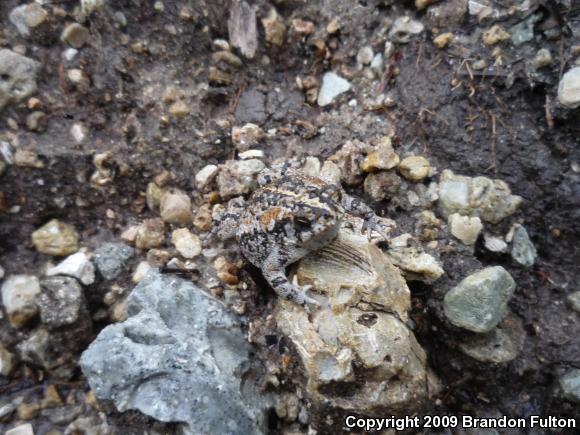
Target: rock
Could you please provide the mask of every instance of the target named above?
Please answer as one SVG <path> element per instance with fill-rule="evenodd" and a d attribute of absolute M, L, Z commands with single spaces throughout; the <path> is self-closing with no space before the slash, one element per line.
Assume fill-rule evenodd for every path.
<path fill-rule="evenodd" d="M 105 243 L 94 251 L 93 261 L 100 274 L 107 280 L 112 280 L 119 276 L 125 267 L 129 259 L 133 257 L 134 253 L 134 249 L 122 243 Z"/>
<path fill-rule="evenodd" d="M 415 7 L 419 10 L 420 10 L 424 9 L 433 4 L 439 1 L 440 0 L 415 0 Z"/>
<path fill-rule="evenodd" d="M 332 184 L 339 186 L 341 182 L 341 170 L 337 164 L 333 162 L 326 160 L 322 166 L 319 177 L 327 183 Z"/>
<path fill-rule="evenodd" d="M 195 176 L 195 183 L 198 190 L 203 191 L 207 185 L 213 181 L 217 175 L 219 171 L 218 166 L 214 165 L 207 165 L 199 171 Z"/>
<path fill-rule="evenodd" d="M 232 141 L 238 151 L 246 151 L 251 148 L 258 146 L 260 142 L 264 139 L 265 135 L 264 131 L 257 125 L 252 123 L 248 123 L 241 127 L 233 127 L 231 135 L 232 137 Z"/>
<path fill-rule="evenodd" d="M 507 304 L 513 294 L 516 285 L 510 274 L 501 265 L 481 270 L 468 276 L 446 294 L 444 300 L 443 307 L 446 316 L 453 325 L 479 333 L 486 333 L 492 330 L 501 320 L 507 311 Z"/>
<path fill-rule="evenodd" d="M 484 233 L 484 245 L 489 251 L 497 253 L 502 253 L 507 251 L 507 243 L 501 238 L 488 233 Z"/>
<path fill-rule="evenodd" d="M 439 194 L 438 206 L 441 213 L 446 220 L 451 213 L 458 213 L 465 216 L 479 216 L 482 220 L 493 223 L 497 223 L 506 217 L 514 213 L 522 202 L 522 198 L 516 195 L 512 195 L 508 185 L 501 180 L 494 180 L 484 177 L 470 177 L 455 175 L 451 170 L 444 170 L 441 174 L 438 188 Z"/>
<path fill-rule="evenodd" d="M 165 190 L 161 188 L 154 182 L 150 182 L 147 186 L 146 193 L 146 202 L 149 209 L 150 210 L 155 212 L 158 211 L 160 205 L 161 199 L 165 192 Z"/>
<path fill-rule="evenodd" d="M 431 283 L 437 280 L 445 273 L 439 262 L 431 255 L 422 251 L 419 247 L 415 246 L 409 245 L 410 237 L 407 238 L 403 235 L 399 237 L 392 239 L 390 245 L 388 252 L 389 259 L 398 267 L 404 271 L 407 280 L 417 280 Z M 401 243 L 396 239 L 401 239 Z"/>
<path fill-rule="evenodd" d="M 526 230 L 522 225 L 516 224 L 513 229 L 513 234 L 511 238 L 511 249 L 510 253 L 512 257 L 516 262 L 525 267 L 531 267 L 535 262 L 537 255 L 536 249 L 533 243 L 532 243 Z"/>
<path fill-rule="evenodd" d="M 399 164 L 400 160 L 399 156 L 393 150 L 390 137 L 384 136 L 379 141 L 379 142 L 373 150 L 369 152 L 361 164 L 361 169 L 365 172 L 373 172 L 379 170 L 386 170 L 394 168 Z"/>
<path fill-rule="evenodd" d="M 137 233 L 135 240 L 135 246 L 139 249 L 145 249 L 156 248 L 162 245 L 165 239 L 165 227 L 163 221 L 160 219 L 146 219 L 138 226 Z"/>
<path fill-rule="evenodd" d="M 371 46 L 365 46 L 360 48 L 357 54 L 356 59 L 358 64 L 361 65 L 369 65 L 373 59 L 374 55 L 373 50 Z"/>
<path fill-rule="evenodd" d="M 337 412 L 373 414 L 411 412 L 421 407 L 431 393 L 439 389 L 438 382 L 427 366 L 426 355 L 404 323 L 408 318 L 410 294 L 404 279 L 384 254 L 361 234 L 362 220 L 355 219 L 340 229 L 337 239 L 329 245 L 299 261 L 296 274 L 301 285 L 309 284 L 315 286 L 312 295 L 319 300 L 324 299 L 321 305 L 328 308 L 317 311 L 311 316 L 301 307 L 291 302 L 279 299 L 274 316 L 279 329 L 294 345 L 304 366 L 307 378 L 304 388 L 313 407 L 312 419 L 321 414 L 315 411 L 323 407 Z M 349 386 L 347 394 L 343 393 L 343 387 Z"/>
<path fill-rule="evenodd" d="M 13 372 L 16 367 L 17 359 L 15 355 L 9 351 L 0 343 L 0 377 L 9 378 Z"/>
<path fill-rule="evenodd" d="M 534 59 L 534 65 L 536 69 L 542 68 L 548 66 L 552 64 L 552 57 L 551 53 L 548 49 L 544 48 L 538 50 Z"/>
<path fill-rule="evenodd" d="M 39 280 L 35 276 L 29 275 L 10 275 L 3 283 L 1 288 L 2 298 L 2 303 L 7 314 L 9 322 L 15 327 L 22 327 L 32 318 L 38 313 L 38 307 L 36 301 L 38 296 L 41 292 Z"/>
<path fill-rule="evenodd" d="M 31 420 L 37 417 L 39 413 L 40 409 L 40 405 L 37 403 L 21 403 L 17 408 L 17 414 L 19 419 L 24 420 Z"/>
<path fill-rule="evenodd" d="M 451 233 L 452 234 L 466 245 L 474 245 L 477 240 L 479 235 L 483 228 L 483 225 L 479 217 L 473 217 L 463 216 L 457 213 L 452 213 L 448 219 L 448 223 Z"/>
<path fill-rule="evenodd" d="M 39 3 L 32 2 L 17 7 L 12 10 L 9 15 L 10 22 L 15 26 L 20 34 L 25 37 L 30 36 L 32 31 L 43 24 L 48 19 L 48 14 Z"/>
<path fill-rule="evenodd" d="M 215 433 L 234 434 L 240 433 L 257 434 L 265 430 L 265 410 L 269 401 L 259 396 L 247 382 L 241 389 L 241 380 L 248 364 L 250 349 L 240 328 L 239 321 L 225 309 L 222 303 L 210 297 L 190 282 L 152 270 L 132 292 L 127 301 L 129 318 L 125 322 L 107 326 L 82 355 L 80 365 L 97 398 L 112 400 L 120 413 L 133 408 L 158 420 L 166 422 L 179 422 L 185 424 L 185 433 L 204 433 L 210 426 Z"/>
<path fill-rule="evenodd" d="M 31 424 L 27 423 L 28 424 L 22 424 L 15 427 L 9 430 L 4 434 L 6 435 L 34 435 L 34 432 L 33 428 Z"/>
<path fill-rule="evenodd" d="M 566 300 L 569 306 L 575 311 L 579 313 L 580 313 L 580 291 L 577 291 L 572 293 L 567 296 Z"/>
<path fill-rule="evenodd" d="M 193 216 L 191 202 L 189 196 L 183 192 L 176 189 L 165 192 L 161 198 L 160 205 L 160 212 L 161 218 L 164 222 L 177 225 L 188 225 L 192 223 Z"/>
<path fill-rule="evenodd" d="M 471 337 L 459 345 L 459 349 L 467 355 L 481 362 L 488 363 L 505 363 L 513 360 L 522 352 L 525 342 L 526 334 L 521 320 L 511 314 L 505 318 L 500 324 L 489 332 L 475 337 Z"/>
<path fill-rule="evenodd" d="M 200 231 L 206 232 L 211 230 L 213 225 L 211 205 L 206 203 L 199 207 L 194 217 L 193 223 L 194 227 Z"/>
<path fill-rule="evenodd" d="M 137 284 L 138 283 L 144 278 L 147 273 L 151 268 L 151 265 L 146 261 L 141 261 L 136 267 L 132 277 L 132 281 Z"/>
<path fill-rule="evenodd" d="M 580 106 L 580 65 L 567 71 L 562 77 L 558 86 L 558 101 L 564 108 L 572 109 Z"/>
<path fill-rule="evenodd" d="M 189 259 L 193 258 L 197 256 L 201 253 L 202 248 L 200 239 L 197 235 L 193 234 L 186 228 L 181 228 L 173 231 L 172 236 L 172 242 L 179 253 L 182 257 Z"/>
<path fill-rule="evenodd" d="M 40 132 L 44 130 L 46 122 L 46 114 L 41 111 L 35 111 L 28 115 L 26 119 L 26 125 L 29 131 Z"/>
<path fill-rule="evenodd" d="M 305 36 L 314 34 L 316 30 L 314 23 L 300 19 L 292 19 L 292 32 L 296 35 L 301 36 Z"/>
<path fill-rule="evenodd" d="M 510 40 L 511 36 L 501 25 L 495 23 L 492 27 L 482 34 L 482 39 L 485 45 L 491 46 L 505 41 Z"/>
<path fill-rule="evenodd" d="M 5 272 L 4 268 L 0 265 L 0 280 L 4 278 L 5 274 Z"/>
<path fill-rule="evenodd" d="M 43 292 L 38 296 L 37 301 L 40 311 L 41 322 L 49 328 L 57 328 L 76 323 L 80 316 L 88 316 L 82 289 L 76 279 L 69 277 L 54 276 L 43 279 L 40 283 Z"/>
<path fill-rule="evenodd" d="M 336 153 L 329 158 L 329 160 L 337 165 L 340 172 L 340 181 L 350 186 L 355 186 L 359 184 L 363 181 L 363 174 L 361 168 L 361 163 L 364 159 L 364 155 L 370 148 L 368 144 L 355 139 L 347 141 Z M 324 166 L 322 171 L 324 171 Z"/>
<path fill-rule="evenodd" d="M 447 0 L 438 3 L 430 7 L 427 11 L 426 17 L 431 27 L 444 28 L 452 29 L 461 26 L 465 20 L 468 4 L 468 0 Z"/>
<path fill-rule="evenodd" d="M 424 25 L 420 21 L 414 20 L 407 16 L 403 16 L 396 19 L 393 24 L 389 33 L 389 38 L 393 41 L 397 43 L 409 43 L 412 37 L 423 33 L 424 29 Z"/>
<path fill-rule="evenodd" d="M 55 425 L 65 425 L 69 423 L 76 418 L 81 414 L 83 410 L 81 405 L 68 405 L 57 408 L 48 409 L 41 411 L 41 416 L 47 419 Z"/>
<path fill-rule="evenodd" d="M 72 255 L 71 255 L 56 266 L 52 267 L 47 270 L 47 276 L 54 276 L 61 275 L 70 276 L 76 278 L 84 285 L 89 285 L 93 283 L 95 279 L 95 267 L 85 252 L 78 252 Z"/>
<path fill-rule="evenodd" d="M 364 184 L 364 192 L 372 201 L 379 201 L 390 198 L 398 193 L 401 185 L 401 180 L 397 173 L 382 171 L 369 174 L 365 179 Z"/>
<path fill-rule="evenodd" d="M 41 406 L 44 410 L 46 408 L 51 408 L 63 406 L 64 404 L 57 389 L 55 385 L 51 384 L 46 387 L 43 399 L 42 398 Z"/>
<path fill-rule="evenodd" d="M 256 177 L 266 166 L 260 159 L 250 159 L 241 161 L 227 161 L 221 166 L 221 170 L 217 177 L 217 183 L 220 196 L 224 199 L 228 199 L 237 196 L 249 193 L 257 187 Z"/>
<path fill-rule="evenodd" d="M 32 233 L 32 241 L 37 251 L 41 253 L 56 256 L 65 256 L 74 253 L 79 250 L 78 243 L 78 234 L 72 225 L 53 219 L 37 230 Z"/>
<path fill-rule="evenodd" d="M 414 182 L 418 182 L 431 175 L 432 169 L 428 160 L 421 156 L 410 156 L 403 159 L 400 163 L 397 168 L 398 172 L 405 178 L 409 180 Z"/>
<path fill-rule="evenodd" d="M 284 43 L 286 34 L 286 26 L 283 20 L 274 8 L 271 8 L 267 16 L 261 20 L 264 28 L 266 41 L 271 44 L 280 47 Z"/>
<path fill-rule="evenodd" d="M 57 357 L 50 341 L 50 334 L 44 329 L 36 329 L 27 339 L 19 343 L 17 346 L 21 359 L 26 362 L 42 367 L 46 369 L 51 369 L 57 365 Z"/>
<path fill-rule="evenodd" d="M 230 15 L 228 21 L 228 27 L 229 39 L 231 46 L 238 48 L 242 54 L 249 59 L 253 58 L 258 47 L 256 18 L 255 9 L 245 1 L 237 1 L 232 3 L 230 10 Z"/>
<path fill-rule="evenodd" d="M 75 434 L 77 433 L 89 435 L 107 435 L 113 432 L 113 430 L 105 421 L 101 421 L 98 417 L 94 416 L 90 416 L 86 417 L 80 417 L 76 419 L 68 425 L 65 434 Z"/>
<path fill-rule="evenodd" d="M 446 47 L 454 40 L 454 34 L 450 32 L 446 32 L 439 35 L 433 39 L 433 43 L 437 48 L 442 49 Z"/>
<path fill-rule="evenodd" d="M 350 82 L 334 73 L 335 72 L 328 72 L 324 74 L 322 81 L 322 85 L 319 92 L 317 100 L 318 105 L 322 107 L 333 103 L 334 99 L 341 94 L 350 90 L 351 86 Z"/>
<path fill-rule="evenodd" d="M 561 396 L 566 399 L 576 403 L 580 403 L 580 369 L 573 369 L 567 373 L 559 379 L 559 384 L 561 392 Z"/>
<path fill-rule="evenodd" d="M 88 29 L 82 25 L 77 23 L 71 23 L 64 29 L 61 36 L 61 40 L 67 43 L 74 48 L 79 49 L 83 47 L 86 43 L 90 37 L 90 33 Z"/>
<path fill-rule="evenodd" d="M 7 105 L 14 102 L 18 103 L 35 92 L 37 88 L 36 79 L 41 64 L 36 61 L 7 49 L 0 49 L 0 111 Z"/>
<path fill-rule="evenodd" d="M 14 165 L 21 167 L 26 167 L 38 169 L 41 169 L 45 167 L 44 163 L 40 159 L 37 154 L 30 150 L 26 150 L 18 149 L 14 154 Z"/>
<path fill-rule="evenodd" d="M 189 105 L 185 102 L 181 100 L 177 101 L 170 105 L 169 110 L 170 114 L 174 117 L 177 118 L 185 118 L 191 111 Z"/>

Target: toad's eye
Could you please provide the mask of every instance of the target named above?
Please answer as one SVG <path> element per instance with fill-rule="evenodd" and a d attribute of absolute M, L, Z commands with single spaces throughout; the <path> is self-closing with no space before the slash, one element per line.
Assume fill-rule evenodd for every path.
<path fill-rule="evenodd" d="M 296 217 L 294 221 L 295 226 L 299 231 L 306 230 L 310 229 L 311 225 L 311 222 L 307 219 L 303 217 Z"/>

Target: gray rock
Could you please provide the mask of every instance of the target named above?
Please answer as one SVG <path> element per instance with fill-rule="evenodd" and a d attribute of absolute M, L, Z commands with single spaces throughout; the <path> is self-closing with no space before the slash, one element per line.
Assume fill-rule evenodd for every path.
<path fill-rule="evenodd" d="M 561 391 L 561 395 L 566 399 L 576 403 L 580 403 L 580 369 L 575 369 L 570 371 L 560 378 L 559 382 Z"/>
<path fill-rule="evenodd" d="M 533 243 L 532 243 L 526 230 L 522 225 L 517 224 L 514 229 L 513 234 L 511 250 L 511 255 L 514 260 L 521 265 L 527 267 L 531 267 L 535 262 L 537 255 L 536 249 Z"/>
<path fill-rule="evenodd" d="M 424 25 L 420 21 L 414 20 L 407 16 L 403 16 L 396 19 L 391 28 L 389 35 L 390 39 L 398 43 L 408 43 L 413 36 L 421 34 L 424 30 Z"/>
<path fill-rule="evenodd" d="M 56 425 L 64 425 L 69 423 L 79 416 L 83 410 L 82 405 L 69 405 L 60 407 L 45 409 L 41 411 L 41 416 L 48 419 L 52 423 Z"/>
<path fill-rule="evenodd" d="M 575 311 L 579 313 L 580 313 L 580 291 L 577 291 L 570 294 L 569 294 L 566 300 L 569 306 Z"/>
<path fill-rule="evenodd" d="M 30 36 L 32 30 L 46 21 L 48 14 L 39 3 L 33 2 L 16 7 L 10 12 L 9 17 L 10 22 L 15 26 L 20 34 L 25 37 Z"/>
<path fill-rule="evenodd" d="M 445 314 L 449 321 L 456 326 L 475 332 L 484 333 L 491 331 L 501 321 L 507 310 L 507 303 L 512 296 L 516 285 L 510 274 L 501 265 L 484 269 L 468 276 L 445 295 L 443 306 Z"/>
<path fill-rule="evenodd" d="M 333 72 L 328 72 L 323 75 L 322 85 L 319 92 L 317 102 L 320 107 L 331 104 L 337 96 L 351 89 L 351 85 L 349 81 L 339 76 Z"/>
<path fill-rule="evenodd" d="M 250 122 L 258 124 L 265 122 L 267 118 L 266 109 L 266 95 L 255 88 L 251 88 L 241 94 L 235 113 L 236 119 L 241 122 L 246 123 Z"/>
<path fill-rule="evenodd" d="M 0 52 L 0 111 L 7 105 L 13 102 L 19 102 L 30 95 L 35 92 L 37 88 L 36 79 L 40 64 L 36 61 L 7 49 L 2 49 Z"/>
<path fill-rule="evenodd" d="M 572 109 L 580 106 L 580 65 L 571 69 L 564 74 L 561 79 L 558 86 L 558 99 L 561 105 L 567 108 Z"/>
<path fill-rule="evenodd" d="M 122 243 L 105 243 L 94 252 L 93 260 L 100 274 L 107 280 L 111 280 L 117 277 L 121 273 L 127 262 L 134 254 L 134 249 Z"/>
<path fill-rule="evenodd" d="M 48 332 L 44 329 L 37 329 L 28 338 L 17 345 L 17 350 L 19 351 L 20 357 L 23 361 L 42 367 L 46 369 L 51 369 L 57 365 L 55 352 L 53 347 L 50 342 L 50 337 Z"/>
<path fill-rule="evenodd" d="M 255 9 L 244 1 L 237 1 L 232 3 L 230 10 L 230 15 L 228 22 L 229 41 L 232 46 L 240 49 L 240 52 L 247 58 L 252 60 L 258 47 L 256 17 Z"/>
<path fill-rule="evenodd" d="M 50 328 L 56 328 L 73 324 L 79 319 L 79 316 L 87 314 L 82 288 L 76 279 L 70 277 L 58 276 L 44 278 L 41 282 L 42 293 L 38 298 L 37 303 L 40 309 L 41 321 Z"/>
<path fill-rule="evenodd" d="M 16 410 L 16 406 L 12 403 L 6 403 L 0 405 L 0 419 L 3 419 L 8 416 L 12 414 Z"/>
<path fill-rule="evenodd" d="M 160 421 L 184 423 L 186 433 L 206 433 L 210 427 L 212 432 L 225 434 L 262 433 L 264 429 L 264 410 L 267 400 L 252 391 L 249 383 L 241 389 L 240 381 L 245 371 L 241 367 L 249 362 L 249 349 L 237 319 L 225 310 L 222 304 L 209 296 L 190 282 L 151 270 L 130 295 L 127 302 L 129 318 L 124 322 L 106 327 L 82 355 L 80 365 L 98 399 L 112 399 L 118 410 L 136 409 Z"/>
<path fill-rule="evenodd" d="M 471 337 L 465 342 L 459 345 L 461 351 L 471 357 L 479 361 L 487 363 L 503 363 L 508 362 L 516 358 L 522 350 L 524 345 L 526 335 L 521 320 L 513 316 L 508 316 L 501 324 L 488 333 L 477 337 Z"/>

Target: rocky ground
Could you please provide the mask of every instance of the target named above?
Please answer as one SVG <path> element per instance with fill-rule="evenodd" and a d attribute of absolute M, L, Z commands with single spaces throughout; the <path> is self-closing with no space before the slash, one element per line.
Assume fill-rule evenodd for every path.
<path fill-rule="evenodd" d="M 577 417 L 580 404 L 580 226 L 580 6 L 571 0 L 264 1 L 137 0 L 0 1 L 0 281 L 3 308 L 0 314 L 0 430 L 13 434 L 203 433 L 209 426 L 219 433 L 340 433 L 346 414 L 373 416 L 432 414 L 525 417 L 536 414 Z M 309 314 L 290 303 L 279 301 L 256 269 L 243 260 L 234 242 L 223 242 L 212 235 L 212 217 L 228 200 L 255 190 L 257 173 L 274 162 L 305 158 L 304 171 L 341 185 L 369 205 L 393 227 L 389 243 L 361 237 L 359 220 L 341 229 L 338 241 L 295 267 L 300 282 L 312 283 L 328 309 Z M 509 433 L 553 433 L 547 429 Z M 479 433 L 463 428 L 452 433 Z"/>

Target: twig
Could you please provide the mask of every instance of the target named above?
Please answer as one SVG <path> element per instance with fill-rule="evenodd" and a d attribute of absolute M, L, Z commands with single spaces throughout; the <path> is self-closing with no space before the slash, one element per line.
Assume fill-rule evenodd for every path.
<path fill-rule="evenodd" d="M 492 127 L 491 149 L 492 159 L 492 164 L 485 170 L 494 169 L 494 174 L 498 175 L 497 174 L 497 170 L 496 141 L 497 136 L 496 127 L 496 118 L 492 111 L 487 112 L 491 119 Z"/>
<path fill-rule="evenodd" d="M 547 126 L 550 131 L 554 128 L 554 123 L 550 108 L 551 101 L 549 96 L 547 95 L 546 94 L 545 109 L 545 114 Z"/>

